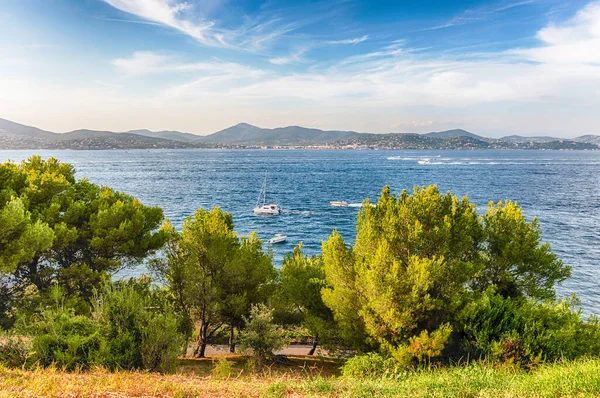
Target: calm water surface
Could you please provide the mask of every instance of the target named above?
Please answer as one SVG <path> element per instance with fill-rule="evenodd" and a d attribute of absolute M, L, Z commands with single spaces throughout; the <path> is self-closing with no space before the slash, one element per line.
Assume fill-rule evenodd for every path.
<path fill-rule="evenodd" d="M 161 206 L 170 220 L 180 227 L 184 218 L 198 208 L 220 207 L 233 215 L 237 231 L 243 235 L 255 230 L 266 240 L 277 233 L 287 234 L 288 243 L 274 246 L 276 267 L 280 267 L 283 255 L 301 241 L 307 253 L 317 253 L 323 240 L 336 228 L 350 244 L 354 239 L 357 208 L 330 208 L 329 201 L 344 200 L 350 203 L 360 203 L 366 196 L 376 200 L 383 186 L 389 185 L 395 193 L 421 185 L 437 184 L 441 191 L 451 190 L 456 196 L 468 195 L 483 213 L 489 201 L 509 199 L 518 201 L 528 217 L 538 216 L 545 238 L 563 261 L 573 266 L 573 277 L 557 288 L 561 297 L 576 292 L 579 296 L 585 313 L 600 313 L 600 151 L 384 151 L 258 150 L 123 150 L 119 151 L 0 151 L 0 161 L 25 159 L 33 154 L 39 154 L 46 158 L 52 156 L 76 166 L 78 177 L 86 177 L 93 182 L 127 192 L 141 199 L 145 204 Z M 260 217 L 252 214 L 266 169 L 269 173 L 267 199 L 284 207 L 285 213 L 278 217 Z M 141 265 L 138 269 L 125 271 L 125 275 L 139 275 L 145 271 Z"/>

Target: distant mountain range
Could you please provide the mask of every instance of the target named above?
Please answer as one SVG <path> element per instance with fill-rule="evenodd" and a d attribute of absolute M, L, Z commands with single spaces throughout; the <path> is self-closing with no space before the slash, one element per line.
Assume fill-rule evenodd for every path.
<path fill-rule="evenodd" d="M 347 131 L 326 131 L 295 126 L 286 127 L 271 129 L 260 128 L 246 123 L 241 123 L 207 136 L 202 137 L 202 141 L 207 142 L 221 144 L 243 144 L 266 145 L 296 146 L 325 144 L 348 139 L 360 136 L 360 133 Z"/>
<path fill-rule="evenodd" d="M 206 136 L 202 136 L 176 131 L 166 131 L 134 130 L 123 132 L 100 131 L 83 129 L 64 133 L 56 133 L 17 123 L 0 118 L 0 149 L 141 149 L 164 148 L 232 148 L 271 147 L 313 147 L 375 149 L 475 149 L 479 148 L 502 149 L 599 149 L 600 135 L 586 135 L 571 139 L 562 139 L 551 137 L 525 137 L 513 135 L 497 139 L 484 137 L 459 129 L 422 134 L 402 133 L 374 134 L 345 131 L 329 131 L 293 126 L 270 129 L 260 128 L 244 122 Z"/>

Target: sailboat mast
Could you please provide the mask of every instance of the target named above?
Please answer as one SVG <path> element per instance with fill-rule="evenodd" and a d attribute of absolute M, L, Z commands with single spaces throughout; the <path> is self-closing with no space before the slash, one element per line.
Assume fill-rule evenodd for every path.
<path fill-rule="evenodd" d="M 263 186 L 264 192 L 264 196 L 263 205 L 267 204 L 266 203 L 266 196 L 267 180 L 267 175 L 268 171 L 265 172 L 265 177 Z"/>

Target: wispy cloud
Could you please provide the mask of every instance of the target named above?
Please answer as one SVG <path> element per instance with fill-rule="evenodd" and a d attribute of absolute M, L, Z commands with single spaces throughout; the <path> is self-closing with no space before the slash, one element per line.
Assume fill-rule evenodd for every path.
<path fill-rule="evenodd" d="M 112 63 L 119 71 L 127 75 L 135 75 L 139 76 L 158 73 L 200 72 L 208 76 L 225 75 L 238 76 L 246 78 L 256 78 L 265 74 L 262 70 L 245 66 L 238 63 L 229 62 L 225 62 L 215 58 L 205 62 L 182 62 L 172 56 L 150 52 L 137 52 L 128 58 L 121 58 L 115 59 Z"/>
<path fill-rule="evenodd" d="M 250 80 L 245 80 L 224 87 L 221 80 L 215 81 L 219 89 L 212 89 L 210 80 L 201 80 L 198 84 L 214 93 L 213 101 L 249 103 L 257 104 L 283 100 L 304 102 L 324 106 L 351 108 L 355 106 L 399 107 L 424 105 L 455 108 L 504 101 L 514 101 L 528 103 L 543 102 L 549 99 L 582 94 L 581 90 L 592 92 L 600 88 L 600 53 L 595 49 L 600 48 L 600 2 L 585 8 L 572 19 L 559 26 L 549 25 L 538 32 L 540 45 L 516 50 L 492 52 L 469 57 L 448 54 L 442 58 L 403 47 L 403 41 L 385 46 L 378 50 L 345 58 L 324 69 L 312 69 L 304 73 L 267 72 Z M 289 59 L 271 59 L 272 64 L 286 64 Z M 577 82 L 586 82 L 586 88 L 577 86 Z"/>
<path fill-rule="evenodd" d="M 221 34 L 214 29 L 214 22 L 210 21 L 200 20 L 191 21 L 182 16 L 182 12 L 190 9 L 189 3 L 166 0 L 103 0 L 109 5 L 127 13 L 135 15 L 139 18 L 164 25 L 174 29 L 192 37 L 201 43 L 208 46 L 229 47 L 230 45 L 224 41 Z"/>
<path fill-rule="evenodd" d="M 137 20 L 124 19 L 112 18 L 97 18 L 97 19 L 106 21 L 119 22 L 125 23 L 140 24 L 158 26 L 162 25 L 161 24 L 157 22 L 153 22 Z"/>
<path fill-rule="evenodd" d="M 303 55 L 308 49 L 303 50 L 299 51 L 286 56 L 282 56 L 270 58 L 269 61 L 271 64 L 278 65 L 288 65 L 288 64 L 304 62 L 306 61 Z"/>
<path fill-rule="evenodd" d="M 444 23 L 437 25 L 421 29 L 423 31 L 444 29 L 447 28 L 485 21 L 488 20 L 494 16 L 494 14 L 500 13 L 514 8 L 532 4 L 536 2 L 536 0 L 523 0 L 516 2 L 505 2 L 498 4 L 494 4 L 483 7 L 468 9 Z"/>
<path fill-rule="evenodd" d="M 324 43 L 331 45 L 357 44 L 361 43 L 366 41 L 370 37 L 367 35 L 363 35 L 365 36 L 349 39 L 337 40 L 333 40 L 327 41 Z"/>
<path fill-rule="evenodd" d="M 277 38 L 294 30 L 300 25 L 296 22 L 286 22 L 278 18 L 265 19 L 259 16 L 248 20 L 240 26 L 235 28 L 226 28 L 218 25 L 216 21 L 205 18 L 191 3 L 175 0 L 102 0 L 117 9 L 140 18 L 142 22 L 152 23 L 171 28 L 194 39 L 201 44 L 210 47 L 226 48 L 244 51 L 259 52 L 263 47 Z M 120 20 L 124 22 L 132 22 L 128 20 Z"/>

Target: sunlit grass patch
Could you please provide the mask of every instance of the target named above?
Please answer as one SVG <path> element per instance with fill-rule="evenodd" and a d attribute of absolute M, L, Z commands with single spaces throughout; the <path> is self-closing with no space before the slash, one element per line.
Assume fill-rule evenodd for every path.
<path fill-rule="evenodd" d="M 190 363 L 186 361 L 187 373 L 165 374 L 122 371 L 110 372 L 99 367 L 85 372 L 66 372 L 55 367 L 26 370 L 0 367 L 0 398 L 29 396 L 60 397 L 70 396 L 75 397 L 366 397 L 514 397 L 600 397 L 600 360 L 584 359 L 578 361 L 539 365 L 537 369 L 529 371 L 489 364 L 477 363 L 438 369 L 425 369 L 409 373 L 406 377 L 396 378 L 390 376 L 365 378 L 315 375 L 273 367 L 270 372 L 259 372 L 238 377 L 234 371 L 229 378 L 213 377 L 205 368 L 210 369 L 211 361 L 198 361 L 201 373 L 189 372 Z M 233 370 L 239 365 L 232 360 Z"/>

